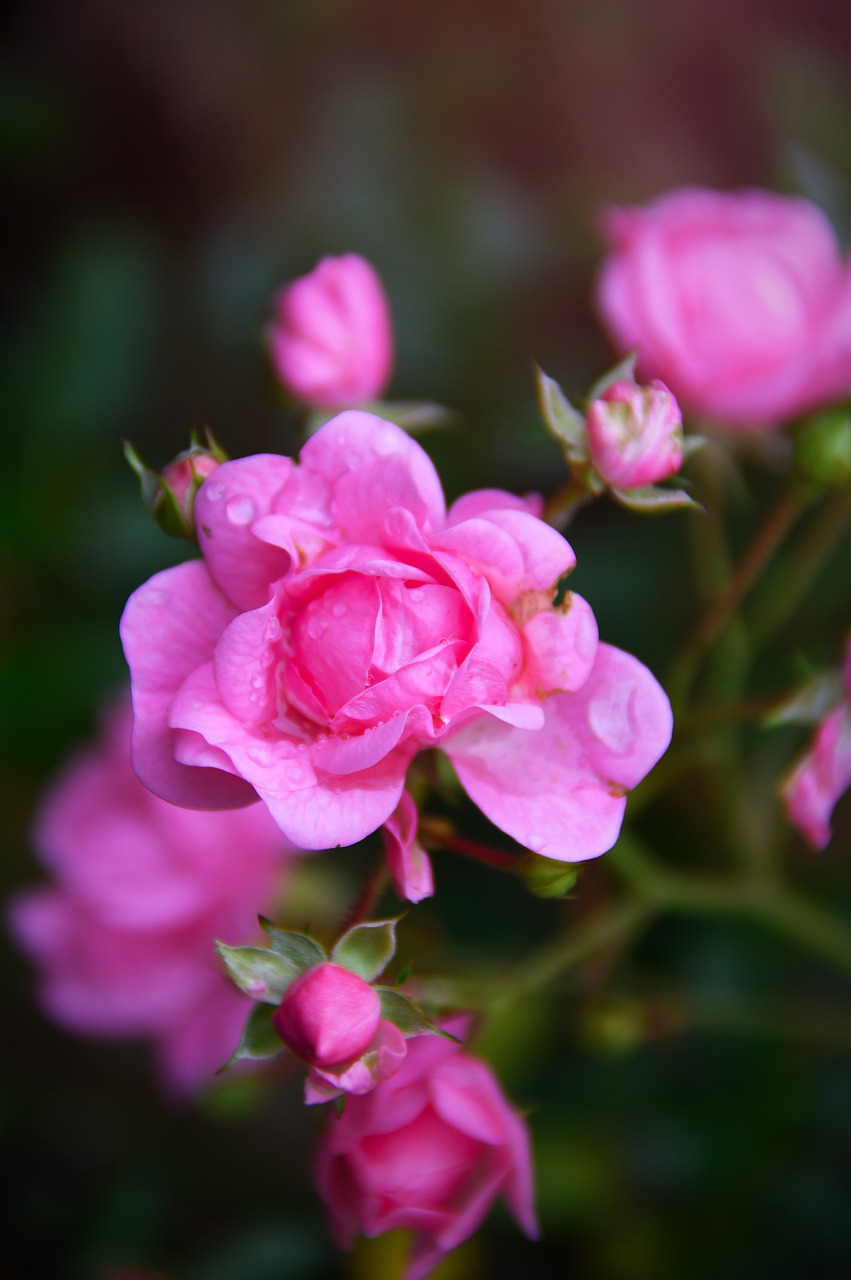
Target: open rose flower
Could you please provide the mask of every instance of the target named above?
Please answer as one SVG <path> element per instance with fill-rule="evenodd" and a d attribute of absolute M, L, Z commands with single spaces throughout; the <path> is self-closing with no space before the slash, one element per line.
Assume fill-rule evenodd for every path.
<path fill-rule="evenodd" d="M 492 490 L 469 493 L 447 512 L 437 474 L 423 450 L 396 425 L 353 410 L 331 420 L 307 442 L 299 461 L 267 454 L 224 463 L 197 493 L 196 518 L 203 558 L 159 573 L 130 598 L 122 622 L 122 636 L 134 683 L 134 765 L 147 785 L 176 804 L 205 808 L 247 805 L 260 796 L 286 835 L 300 848 L 318 849 L 354 843 L 386 822 L 402 799 L 406 769 L 419 749 L 442 746 L 470 796 L 493 822 L 528 848 L 564 861 L 590 858 L 609 849 L 619 835 L 627 790 L 643 778 L 668 745 L 671 729 L 670 704 L 652 676 L 635 658 L 599 642 L 591 608 L 576 594 L 553 606 L 555 586 L 576 560 L 562 535 L 532 514 L 532 502 Z"/>
<path fill-rule="evenodd" d="M 821 851 L 831 840 L 831 817 L 836 803 L 851 785 L 851 641 L 846 650 L 843 674 L 845 698 L 825 715 L 818 726 L 811 747 L 796 764 L 782 786 L 781 793 L 789 819 L 814 850 Z"/>
<path fill-rule="evenodd" d="M 688 187 L 669 194 L 643 208 L 615 208 L 607 214 L 604 229 L 612 251 L 600 277 L 597 296 L 600 312 L 621 351 L 638 348 L 641 375 L 662 378 L 685 406 L 722 424 L 741 429 L 773 426 L 851 393 L 851 264 L 841 258 L 835 235 L 821 210 L 805 200 L 752 189 L 730 194 Z"/>
<path fill-rule="evenodd" d="M 184 1093 L 210 1078 L 230 1052 L 245 1018 L 246 1002 L 225 979 L 213 954 L 214 937 L 224 931 L 248 938 L 256 933 L 258 910 L 270 907 L 281 884 L 289 846 L 263 807 L 220 814 L 187 811 L 161 801 L 139 782 L 130 765 L 131 712 L 129 699 L 108 716 L 100 741 L 70 761 L 46 795 L 33 830 L 33 844 L 55 879 L 52 885 L 25 891 L 11 905 L 12 932 L 41 972 L 41 1000 L 51 1017 L 72 1031 L 98 1037 L 147 1037 L 155 1040 L 163 1079 L 171 1090 Z"/>
<path fill-rule="evenodd" d="M 348 1099 L 342 1115 L 331 1119 L 317 1155 L 316 1182 L 328 1210 L 336 1239 L 341 1248 L 351 1248 L 357 1233 L 372 1238 L 401 1228 L 413 1231 L 415 1240 L 404 1280 L 422 1280 L 455 1248 L 477 1230 L 497 1196 L 503 1196 L 522 1229 L 531 1237 L 536 1237 L 529 1135 L 522 1120 L 506 1100 L 488 1066 L 445 1039 L 426 1035 L 411 1042 L 402 1068 L 368 1095 Z"/>

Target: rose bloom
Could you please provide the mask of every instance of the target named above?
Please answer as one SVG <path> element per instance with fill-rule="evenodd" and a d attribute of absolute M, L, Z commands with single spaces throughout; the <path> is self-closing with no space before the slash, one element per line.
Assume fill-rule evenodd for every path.
<path fill-rule="evenodd" d="M 603 320 L 621 351 L 638 348 L 641 375 L 662 378 L 684 405 L 716 422 L 740 429 L 771 427 L 851 392 L 851 265 L 842 261 L 834 233 L 822 212 L 807 201 L 752 189 L 732 194 L 688 187 L 665 196 L 644 208 L 614 208 L 605 217 L 604 229 L 611 251 L 598 283 L 597 301 Z"/>
<path fill-rule="evenodd" d="M 647 387 L 623 380 L 616 382 L 588 406 L 586 425 L 591 462 L 607 484 L 622 489 L 654 484 L 678 471 L 683 459 L 682 417 L 676 400 L 662 383 L 657 380 Z"/>
<path fill-rule="evenodd" d="M 505 1098 L 487 1065 L 462 1051 L 457 1044 L 433 1035 L 412 1039 L 402 1068 L 368 1095 L 348 1098 L 342 1115 L 331 1119 L 317 1154 L 315 1179 L 330 1216 L 332 1229 L 340 1248 L 350 1248 L 357 1233 L 371 1238 L 400 1228 L 414 1231 L 412 1255 L 403 1280 L 423 1280 L 445 1256 L 478 1229 L 495 1199 L 502 1195 L 522 1229 L 534 1239 L 538 1233 L 534 1210 L 530 1145 L 526 1125 Z"/>
<path fill-rule="evenodd" d="M 843 674 L 846 698 L 824 717 L 816 730 L 810 750 L 802 756 L 782 785 L 781 794 L 789 819 L 814 850 L 823 850 L 831 840 L 831 816 L 837 801 L 851 785 L 851 641 L 846 650 Z"/>
<path fill-rule="evenodd" d="M 265 334 L 273 367 L 282 384 L 296 399 L 320 408 L 345 408 L 380 397 L 388 384 L 393 362 L 393 337 L 387 301 L 378 275 L 368 261 L 353 253 L 335 257 L 324 257 L 311 272 L 283 287 L 274 298 L 274 316 Z"/>
<path fill-rule="evenodd" d="M 592 611 L 576 594 L 554 608 L 553 589 L 576 560 L 564 538 L 532 513 L 537 503 L 488 489 L 464 496 L 447 513 L 436 472 L 422 449 L 396 425 L 354 410 L 332 419 L 306 443 L 299 462 L 269 454 L 224 463 L 197 493 L 196 515 L 203 558 L 159 573 L 130 598 L 122 620 L 122 636 L 134 683 L 134 766 L 147 785 L 173 803 L 202 808 L 246 805 L 260 796 L 292 843 L 307 850 L 353 844 L 386 822 L 401 800 L 407 766 L 420 749 L 439 745 L 446 750 L 467 793 L 492 821 L 528 848 L 557 859 L 578 860 L 601 854 L 617 839 L 628 790 L 640 780 L 669 745 L 671 707 L 652 675 L 631 656 L 599 642 Z"/>
<path fill-rule="evenodd" d="M 212 946 L 217 935 L 252 937 L 257 933 L 257 911 L 272 907 L 290 848 L 263 807 L 220 814 L 189 812 L 161 801 L 139 782 L 129 762 L 131 715 L 129 699 L 106 716 L 100 741 L 71 760 L 46 793 L 33 829 L 33 845 L 53 877 L 52 885 L 25 891 L 11 905 L 11 927 L 19 943 L 40 970 L 40 999 L 47 1013 L 68 1030 L 97 1037 L 148 1037 L 155 1041 L 162 1078 L 172 1092 L 188 1092 L 210 1078 L 234 1050 L 249 1006 L 220 971 Z"/>

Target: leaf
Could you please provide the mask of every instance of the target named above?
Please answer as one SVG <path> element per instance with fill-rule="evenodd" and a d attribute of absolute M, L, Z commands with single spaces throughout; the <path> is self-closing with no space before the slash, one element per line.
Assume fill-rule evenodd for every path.
<path fill-rule="evenodd" d="M 324 948 L 312 938 L 307 935 L 296 932 L 281 930 L 264 917 L 259 915 L 258 920 L 269 939 L 271 949 L 291 963 L 299 974 L 327 960 L 327 954 Z"/>
<path fill-rule="evenodd" d="M 217 940 L 215 947 L 227 970 L 228 975 L 241 991 L 253 999 L 277 1006 L 291 983 L 302 971 L 288 959 L 272 950 L 252 946 L 232 947 Z"/>
<path fill-rule="evenodd" d="M 444 1031 L 429 1019 L 423 1012 L 410 998 L 394 988 L 380 986 L 375 988 L 381 1002 L 382 1018 L 390 1022 L 407 1038 L 422 1034 L 437 1034 L 457 1041 L 457 1038 Z"/>
<path fill-rule="evenodd" d="M 637 350 L 633 350 L 622 360 L 595 382 L 589 391 L 587 397 L 587 404 L 599 398 L 612 386 L 619 381 L 635 382 L 634 372 L 638 354 Z"/>
<path fill-rule="evenodd" d="M 396 945 L 395 934 L 396 919 L 362 923 L 350 929 L 339 939 L 331 954 L 331 961 L 349 970 L 370 983 L 379 976 L 394 954 Z"/>
<path fill-rule="evenodd" d="M 682 489 L 669 489 L 648 485 L 625 490 L 612 487 L 609 491 L 619 504 L 633 511 L 643 514 L 657 514 L 668 511 L 687 508 L 703 512 L 704 508 Z"/>
<path fill-rule="evenodd" d="M 813 726 L 823 719 L 831 710 L 843 701 L 844 687 L 840 672 L 831 670 L 817 674 L 799 687 L 766 715 L 763 722 L 769 728 L 790 724 Z"/>
<path fill-rule="evenodd" d="M 261 1003 L 253 1006 L 245 1022 L 239 1043 L 231 1057 L 216 1073 L 221 1074 L 237 1062 L 243 1060 L 266 1060 L 280 1055 L 286 1052 L 286 1048 L 278 1036 L 272 1021 L 273 1011 L 270 1005 Z"/>
<path fill-rule="evenodd" d="M 550 431 L 565 449 L 568 456 L 571 460 L 581 461 L 587 459 L 587 440 L 584 416 L 571 405 L 558 383 L 547 375 L 539 366 L 533 365 L 534 369 L 539 405 L 545 422 Z"/>

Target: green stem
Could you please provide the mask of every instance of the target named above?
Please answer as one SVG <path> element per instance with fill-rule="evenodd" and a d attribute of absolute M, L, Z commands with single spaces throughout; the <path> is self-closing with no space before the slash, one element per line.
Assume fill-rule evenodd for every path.
<path fill-rule="evenodd" d="M 756 597 L 747 617 L 752 655 L 761 650 L 767 642 L 792 616 L 808 590 L 833 552 L 851 522 L 851 492 L 847 489 L 834 497 L 821 509 L 797 547 L 793 555 L 782 567 L 781 571 L 770 579 Z"/>
<path fill-rule="evenodd" d="M 682 706 L 687 699 L 692 684 L 702 661 L 735 613 L 738 607 L 770 560 L 803 509 L 806 500 L 800 492 L 792 491 L 783 495 L 755 535 L 726 584 L 708 607 L 676 663 L 669 681 L 669 692 L 675 707 Z"/>

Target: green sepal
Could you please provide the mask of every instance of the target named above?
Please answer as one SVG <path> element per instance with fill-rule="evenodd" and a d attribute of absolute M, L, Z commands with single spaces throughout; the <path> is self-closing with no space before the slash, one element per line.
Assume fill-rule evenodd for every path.
<path fill-rule="evenodd" d="M 260 1003 L 254 1005 L 245 1022 L 239 1042 L 230 1059 L 220 1068 L 217 1074 L 222 1073 L 241 1060 L 267 1060 L 286 1052 L 286 1048 L 275 1030 L 272 1020 L 273 1012 L 271 1005 Z"/>
<path fill-rule="evenodd" d="M 839 405 L 805 420 L 795 435 L 794 446 L 795 464 L 801 476 L 819 486 L 836 487 L 844 485 L 851 479 L 851 409 Z"/>
<path fill-rule="evenodd" d="M 578 879 L 579 869 L 575 864 L 563 862 L 529 852 L 520 860 L 518 870 L 520 875 L 530 892 L 541 898 L 562 898 L 572 891 Z"/>
<path fill-rule="evenodd" d="M 586 403 L 590 403 L 604 395 L 607 390 L 616 383 L 622 381 L 635 382 L 635 369 L 638 353 L 634 349 L 627 356 L 599 378 L 592 386 L 587 395 Z"/>
<path fill-rule="evenodd" d="M 656 514 L 679 509 L 690 509 L 703 512 L 705 508 L 682 489 L 670 489 L 650 485 L 624 490 L 612 487 L 608 490 L 614 499 L 621 505 L 630 510 L 643 514 Z"/>
<path fill-rule="evenodd" d="M 302 971 L 284 956 L 270 949 L 251 946 L 232 947 L 217 940 L 215 948 L 226 968 L 228 975 L 238 988 L 252 999 L 277 1006 L 291 983 Z"/>
<path fill-rule="evenodd" d="M 548 429 L 564 448 L 569 460 L 580 462 L 587 459 L 587 438 L 584 416 L 572 406 L 558 383 L 535 364 L 534 371 L 538 400 L 541 412 Z"/>
<path fill-rule="evenodd" d="M 460 1044 L 458 1038 L 438 1026 L 426 1016 L 420 1008 L 407 996 L 395 988 L 376 985 L 375 990 L 380 997 L 382 1018 L 396 1026 L 406 1039 L 422 1034 L 436 1034 Z"/>
<path fill-rule="evenodd" d="M 820 722 L 829 712 L 844 700 L 844 685 L 839 671 L 832 670 L 819 673 L 800 686 L 764 717 L 763 723 L 768 729 L 787 724 L 813 726 Z"/>
<path fill-rule="evenodd" d="M 293 965 L 298 975 L 329 959 L 325 950 L 317 941 L 307 935 L 296 932 L 281 930 L 265 917 L 259 915 L 258 920 L 268 938 L 272 951 Z"/>
<path fill-rule="evenodd" d="M 396 918 L 379 921 L 365 922 L 350 929 L 338 940 L 331 954 L 331 961 L 355 973 L 367 982 L 371 982 L 383 972 L 395 952 L 395 927 L 397 922 Z"/>

